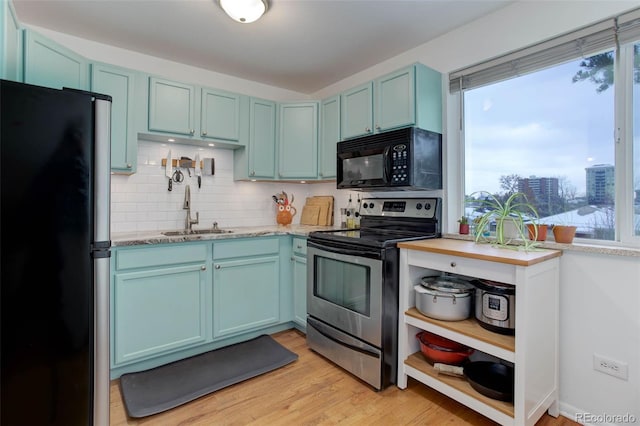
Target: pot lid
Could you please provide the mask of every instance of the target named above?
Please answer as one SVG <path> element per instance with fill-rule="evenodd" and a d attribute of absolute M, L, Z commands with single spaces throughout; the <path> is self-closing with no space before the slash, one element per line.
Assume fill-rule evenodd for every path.
<path fill-rule="evenodd" d="M 515 287 L 514 285 L 498 282 L 485 279 L 477 279 L 473 281 L 475 286 L 483 290 L 506 294 L 515 294 Z"/>
<path fill-rule="evenodd" d="M 429 276 L 421 278 L 421 285 L 428 289 L 450 294 L 464 294 L 472 292 L 474 289 L 473 285 L 464 280 L 448 276 Z"/>

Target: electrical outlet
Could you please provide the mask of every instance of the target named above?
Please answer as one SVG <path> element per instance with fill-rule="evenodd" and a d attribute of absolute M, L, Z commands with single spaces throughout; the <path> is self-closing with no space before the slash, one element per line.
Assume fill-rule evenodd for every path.
<path fill-rule="evenodd" d="M 595 370 L 599 371 L 604 373 L 624 380 L 628 380 L 628 363 L 615 360 L 593 353 L 593 366 Z"/>

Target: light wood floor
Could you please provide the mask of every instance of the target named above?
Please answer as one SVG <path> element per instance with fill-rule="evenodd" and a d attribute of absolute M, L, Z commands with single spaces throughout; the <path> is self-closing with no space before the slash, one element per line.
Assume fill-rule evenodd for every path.
<path fill-rule="evenodd" d="M 393 385 L 381 392 L 376 392 L 371 388 L 306 347 L 304 335 L 292 329 L 273 335 L 274 339 L 300 356 L 297 361 L 279 369 L 208 395 L 164 413 L 140 419 L 128 419 L 122 401 L 118 379 L 111 382 L 111 425 L 331 425 L 335 424 L 358 425 L 495 425 L 495 423 L 447 397 L 411 379 L 405 391 Z M 563 417 L 556 418 L 546 415 L 535 426 L 572 426 L 577 424 Z"/>

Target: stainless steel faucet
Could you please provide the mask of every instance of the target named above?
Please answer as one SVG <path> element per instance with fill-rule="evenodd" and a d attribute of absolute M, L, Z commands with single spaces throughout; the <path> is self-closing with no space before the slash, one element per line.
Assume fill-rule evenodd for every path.
<path fill-rule="evenodd" d="M 186 184 L 185 191 L 185 196 L 184 200 L 183 209 L 187 210 L 186 218 L 185 223 L 185 230 L 192 232 L 192 224 L 199 224 L 199 212 L 196 212 L 196 219 L 191 219 L 191 210 L 190 206 L 191 202 L 190 190 L 190 186 Z"/>

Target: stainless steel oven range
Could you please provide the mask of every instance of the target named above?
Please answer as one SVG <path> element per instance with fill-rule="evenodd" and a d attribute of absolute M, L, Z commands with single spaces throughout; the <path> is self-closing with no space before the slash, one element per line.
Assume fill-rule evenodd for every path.
<path fill-rule="evenodd" d="M 326 231 L 313 232 L 309 234 L 307 256 L 307 342 L 310 348 L 358 377 L 378 390 L 395 383 L 397 371 L 397 343 L 399 280 L 399 253 L 397 242 L 440 237 L 441 198 L 367 198 L 362 201 L 360 229 L 354 230 Z"/>

